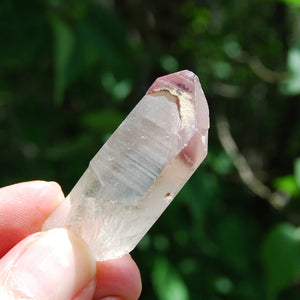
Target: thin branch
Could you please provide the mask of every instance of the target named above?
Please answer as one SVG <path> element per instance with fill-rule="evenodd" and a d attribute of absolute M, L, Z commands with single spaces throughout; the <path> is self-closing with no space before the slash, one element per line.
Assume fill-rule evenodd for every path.
<path fill-rule="evenodd" d="M 271 70 L 264 65 L 258 57 L 250 57 L 248 62 L 249 66 L 254 73 L 259 77 L 265 81 L 269 83 L 276 83 L 281 81 L 286 78 L 286 73 L 281 73 Z"/>
<path fill-rule="evenodd" d="M 258 57 L 249 55 L 246 51 L 241 51 L 241 53 L 235 57 L 236 60 L 241 63 L 245 63 L 249 65 L 250 68 L 253 72 L 255 74 L 260 78 L 265 81 L 269 83 L 275 83 L 280 82 L 286 78 L 287 74 L 286 72 L 280 72 L 274 71 L 266 67 Z"/>
<path fill-rule="evenodd" d="M 238 86 L 226 84 L 220 82 L 214 85 L 214 93 L 215 93 L 222 96 L 222 97 L 231 98 L 238 98 L 241 94 L 241 90 Z"/>
<path fill-rule="evenodd" d="M 228 121 L 223 117 L 218 118 L 216 123 L 217 127 L 217 131 L 219 139 L 224 149 L 228 155 L 232 160 L 234 164 L 237 169 L 241 179 L 244 183 L 253 193 L 266 200 L 271 204 L 274 208 L 279 209 L 283 207 L 287 204 L 288 197 L 278 192 L 273 192 L 272 190 L 256 177 L 245 158 L 239 150 L 231 134 Z"/>

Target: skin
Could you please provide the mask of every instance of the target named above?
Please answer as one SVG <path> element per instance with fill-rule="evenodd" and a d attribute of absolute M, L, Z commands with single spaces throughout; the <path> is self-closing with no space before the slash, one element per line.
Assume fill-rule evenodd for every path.
<path fill-rule="evenodd" d="M 63 200 L 64 196 L 59 185 L 53 182 L 33 181 L 0 188 L 0 299 L 7 300 L 15 299 L 80 300 L 102 299 L 111 300 L 115 299 L 134 300 L 139 298 L 141 291 L 141 280 L 139 271 L 135 263 L 129 255 L 116 259 L 102 262 L 96 261 L 89 248 L 81 238 L 65 229 L 54 229 L 47 232 L 40 232 L 42 224 L 51 213 Z"/>

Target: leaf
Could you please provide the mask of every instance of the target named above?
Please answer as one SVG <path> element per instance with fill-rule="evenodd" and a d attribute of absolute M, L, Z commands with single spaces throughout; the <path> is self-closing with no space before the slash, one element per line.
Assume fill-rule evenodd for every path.
<path fill-rule="evenodd" d="M 171 55 L 163 55 L 160 59 L 160 63 L 164 70 L 169 73 L 178 71 L 179 65 L 177 59 Z"/>
<path fill-rule="evenodd" d="M 262 249 L 262 260 L 264 268 L 267 284 L 268 293 L 271 298 L 276 296 L 279 292 L 290 285 L 300 274 L 300 228 L 297 228 L 288 223 L 282 223 L 273 228 L 264 241 Z"/>
<path fill-rule="evenodd" d="M 158 296 L 158 299 L 163 300 L 186 300 L 190 299 L 189 296 L 188 290 L 186 285 L 179 274 L 175 269 L 170 266 L 167 259 L 163 257 L 158 257 L 160 258 L 156 258 L 152 274 L 152 279 L 154 286 L 156 292 Z"/>
<path fill-rule="evenodd" d="M 208 160 L 210 165 L 217 174 L 222 175 L 227 175 L 231 172 L 233 168 L 233 164 L 231 158 L 224 152 L 215 152 L 211 151 L 208 155 L 207 160 Z"/>
<path fill-rule="evenodd" d="M 101 82 L 105 90 L 110 94 L 111 94 L 114 99 L 118 100 L 122 100 L 128 96 L 132 89 L 132 85 L 130 81 L 128 80 L 124 80 L 117 82 L 115 77 L 113 73 L 111 72 L 105 72 L 101 77 Z"/>
<path fill-rule="evenodd" d="M 300 188 L 300 158 L 297 158 L 294 163 L 294 173 L 296 182 L 299 188 Z"/>
<path fill-rule="evenodd" d="M 232 72 L 232 70 L 231 66 L 228 62 L 224 61 L 217 61 L 212 65 L 213 69 L 216 76 L 217 77 L 221 79 L 225 79 L 229 77 Z"/>
<path fill-rule="evenodd" d="M 299 187 L 293 174 L 289 175 L 286 175 L 278 178 L 274 180 L 274 187 L 278 190 L 283 192 L 286 193 L 292 197 L 295 197 L 299 195 L 300 193 Z"/>
<path fill-rule="evenodd" d="M 70 26 L 66 22 L 61 19 L 57 17 L 52 17 L 51 22 L 54 38 L 54 62 L 55 68 L 54 91 L 54 100 L 57 105 L 62 103 L 66 86 L 69 79 L 67 73 L 68 75 L 68 68 L 73 50 L 74 50 L 74 35 L 72 30 Z"/>
<path fill-rule="evenodd" d="M 280 1 L 284 2 L 288 4 L 292 4 L 299 5 L 300 4 L 300 0 L 282 0 Z"/>
<path fill-rule="evenodd" d="M 289 49 L 288 54 L 288 67 L 289 75 L 286 81 L 283 82 L 281 86 L 282 92 L 285 94 L 291 95 L 295 95 L 300 93 L 300 44 L 296 44 L 295 46 Z"/>
<path fill-rule="evenodd" d="M 293 8 L 295 7 L 296 9 L 299 4 L 300 6 L 300 0 L 266 0 L 268 3 L 268 1 L 275 2 L 281 2 L 285 3 L 292 6 L 290 7 Z"/>

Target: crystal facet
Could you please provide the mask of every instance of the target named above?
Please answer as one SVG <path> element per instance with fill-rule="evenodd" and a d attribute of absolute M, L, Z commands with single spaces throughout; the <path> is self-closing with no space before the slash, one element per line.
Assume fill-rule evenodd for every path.
<path fill-rule="evenodd" d="M 209 124 L 209 114 L 206 100 L 197 76 L 190 71 L 185 70 L 159 78 L 155 81 L 146 94 L 91 161 L 88 168 L 63 203 L 53 212 L 43 225 L 43 230 L 61 227 L 67 228 L 79 234 L 93 250 L 98 261 L 121 256 L 131 251 L 156 221 L 200 164 L 207 154 L 207 140 Z"/>

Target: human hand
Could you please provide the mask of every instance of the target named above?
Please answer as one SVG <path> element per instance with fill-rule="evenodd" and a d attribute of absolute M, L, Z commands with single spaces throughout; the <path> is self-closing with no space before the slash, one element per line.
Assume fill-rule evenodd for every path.
<path fill-rule="evenodd" d="M 136 265 L 129 255 L 117 259 L 100 262 L 96 262 L 88 247 L 80 237 L 65 229 L 54 229 L 47 232 L 39 232 L 45 220 L 64 198 L 63 194 L 58 184 L 53 182 L 33 181 L 0 188 L 0 300 L 17 299 L 78 300 L 104 299 L 109 300 L 119 299 L 130 300 L 138 299 L 141 291 L 141 281 L 139 271 Z"/>

